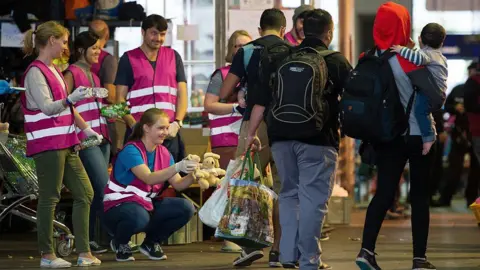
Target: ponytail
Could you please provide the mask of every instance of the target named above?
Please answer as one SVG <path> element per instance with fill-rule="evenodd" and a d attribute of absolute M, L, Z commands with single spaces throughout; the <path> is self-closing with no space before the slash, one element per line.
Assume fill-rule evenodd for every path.
<path fill-rule="evenodd" d="M 24 39 L 23 51 L 25 55 L 26 56 L 30 56 L 34 54 L 34 32 L 36 32 L 32 29 L 29 29 L 24 35 Z"/>
<path fill-rule="evenodd" d="M 135 124 L 133 130 L 128 139 L 128 142 L 132 141 L 136 141 L 141 140 L 144 134 L 143 129 L 143 125 L 139 122 Z"/>

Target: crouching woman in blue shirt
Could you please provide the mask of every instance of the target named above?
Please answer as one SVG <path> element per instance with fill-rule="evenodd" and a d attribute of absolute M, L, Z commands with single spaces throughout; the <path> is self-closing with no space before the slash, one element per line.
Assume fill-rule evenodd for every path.
<path fill-rule="evenodd" d="M 195 213 L 192 203 L 182 198 L 156 198 L 170 183 L 177 190 L 182 190 L 190 186 L 194 180 L 192 173 L 198 166 L 198 162 L 186 160 L 175 163 L 170 153 L 162 144 L 164 140 L 168 135 L 169 123 L 169 116 L 160 109 L 153 108 L 146 111 L 136 125 L 128 142 L 113 162 L 113 168 L 109 181 L 105 190 L 104 205 L 106 225 L 114 235 L 111 246 L 116 253 L 116 261 L 133 261 L 132 252 L 128 243 L 132 235 L 142 232 L 146 233 L 145 239 L 140 247 L 140 251 L 152 260 L 163 260 L 167 258 L 159 244 L 187 223 Z M 189 174 L 182 178 L 178 172 Z"/>

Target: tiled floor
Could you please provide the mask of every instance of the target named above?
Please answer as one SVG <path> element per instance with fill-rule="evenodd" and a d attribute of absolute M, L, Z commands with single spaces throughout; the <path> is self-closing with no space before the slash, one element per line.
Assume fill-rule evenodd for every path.
<path fill-rule="evenodd" d="M 480 230 L 475 221 L 472 214 L 463 209 L 454 213 L 443 209 L 433 211 L 428 254 L 429 258 L 439 269 L 468 270 L 480 269 Z M 119 263 L 114 261 L 113 253 L 108 253 L 99 257 L 103 262 L 102 266 L 89 269 L 138 269 L 142 268 L 155 269 L 232 269 L 231 263 L 236 255 L 219 253 L 220 243 L 206 242 L 181 246 L 167 246 L 163 248 L 168 256 L 168 260 L 158 262 L 150 261 L 140 254 L 136 254 L 137 261 L 130 263 Z M 377 247 L 378 261 L 382 269 L 395 270 L 402 270 L 411 269 L 411 233 L 409 219 L 399 221 L 385 221 L 385 225 L 380 234 Z M 344 227 L 339 227 L 332 233 L 329 241 L 322 243 L 325 261 L 333 266 L 335 270 L 348 270 L 357 269 L 353 261 L 359 249 L 364 217 L 364 211 L 357 211 L 352 216 L 352 225 Z M 35 234 L 29 235 L 0 235 L 0 269 L 38 269 L 39 259 L 36 249 Z M 247 269 L 268 269 L 266 257 Z M 76 258 L 72 257 L 68 259 L 74 260 Z"/>

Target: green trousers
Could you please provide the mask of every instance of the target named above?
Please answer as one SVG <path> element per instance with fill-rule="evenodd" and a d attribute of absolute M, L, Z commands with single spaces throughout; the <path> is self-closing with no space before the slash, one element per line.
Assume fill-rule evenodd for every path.
<path fill-rule="evenodd" d="M 87 174 L 77 153 L 69 149 L 58 150 L 43 152 L 33 156 L 35 162 L 39 188 L 39 195 L 37 209 L 37 220 L 38 246 L 41 254 L 54 254 L 53 237 L 53 222 L 55 209 L 60 200 L 62 183 L 69 189 L 73 197 L 73 209 L 72 213 L 73 229 L 75 236 L 75 246 L 78 253 L 89 252 L 89 217 L 90 207 L 94 193 Z"/>

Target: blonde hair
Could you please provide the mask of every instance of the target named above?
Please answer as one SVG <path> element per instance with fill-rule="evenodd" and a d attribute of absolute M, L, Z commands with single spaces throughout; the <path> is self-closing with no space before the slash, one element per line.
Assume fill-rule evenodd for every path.
<path fill-rule="evenodd" d="M 26 32 L 24 36 L 24 42 L 23 51 L 27 57 L 34 54 L 34 53 L 38 53 L 38 49 L 46 46 L 49 40 L 52 36 L 57 39 L 70 34 L 68 29 L 67 29 L 56 21 L 49 21 L 39 25 L 35 30 L 31 29 Z"/>
<path fill-rule="evenodd" d="M 251 40 L 251 37 L 247 31 L 245 30 L 235 30 L 237 31 L 233 32 L 228 41 L 227 49 L 227 53 L 225 59 L 226 62 L 231 63 L 232 63 L 234 54 L 234 50 L 236 45 L 236 41 L 238 37 L 243 36 L 249 37 Z"/>

